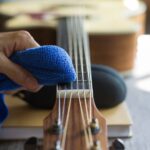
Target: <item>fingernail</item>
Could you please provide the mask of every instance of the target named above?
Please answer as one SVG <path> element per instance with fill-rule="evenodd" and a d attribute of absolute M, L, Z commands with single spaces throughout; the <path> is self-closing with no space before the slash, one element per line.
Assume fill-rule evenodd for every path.
<path fill-rule="evenodd" d="M 33 91 L 33 92 L 38 90 L 40 87 L 38 83 L 35 79 L 31 78 L 27 78 L 25 82 L 25 88 L 26 88 L 31 91 Z"/>

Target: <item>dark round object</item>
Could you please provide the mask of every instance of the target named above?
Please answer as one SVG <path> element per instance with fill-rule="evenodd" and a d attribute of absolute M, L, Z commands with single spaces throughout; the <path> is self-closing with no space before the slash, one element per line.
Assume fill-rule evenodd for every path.
<path fill-rule="evenodd" d="M 24 146 L 24 150 L 36 150 L 37 149 L 38 139 L 35 137 L 30 137 L 30 138 L 26 140 Z"/>
<path fill-rule="evenodd" d="M 26 140 L 25 144 L 30 145 L 37 145 L 37 138 L 35 137 L 30 137 L 30 138 Z"/>
<path fill-rule="evenodd" d="M 93 85 L 94 95 L 95 103 L 98 109 L 99 108 L 108 108 L 113 107 L 119 104 L 123 101 L 124 101 L 126 96 L 127 90 L 125 83 L 123 79 L 118 73 L 118 72 L 111 68 L 103 65 L 92 65 L 92 75 Z"/>
<path fill-rule="evenodd" d="M 13 95 L 16 96 L 27 102 L 27 103 L 33 107 L 44 109 L 52 109 L 55 103 L 56 99 L 56 86 L 45 86 L 37 92 L 36 93 L 27 91 L 25 90 L 20 91 Z"/>

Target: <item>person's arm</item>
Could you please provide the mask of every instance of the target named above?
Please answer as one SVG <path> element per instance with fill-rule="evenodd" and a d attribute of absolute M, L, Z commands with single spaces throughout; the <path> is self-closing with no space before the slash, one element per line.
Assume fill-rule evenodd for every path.
<path fill-rule="evenodd" d="M 12 80 L 22 86 L 28 90 L 33 91 L 37 91 L 40 87 L 38 84 L 37 80 L 27 71 L 20 66 L 16 64 L 9 60 L 9 57 L 13 52 L 27 49 L 28 48 L 39 47 L 39 45 L 27 31 L 17 31 L 15 32 L 8 32 L 0 33 L 0 73 L 2 73 L 9 77 Z"/>

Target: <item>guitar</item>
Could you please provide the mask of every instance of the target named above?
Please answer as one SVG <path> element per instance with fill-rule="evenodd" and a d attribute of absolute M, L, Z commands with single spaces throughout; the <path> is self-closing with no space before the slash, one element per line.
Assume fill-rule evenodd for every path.
<path fill-rule="evenodd" d="M 140 1 L 137 5 L 130 5 L 130 1 L 117 1 L 111 0 L 107 1 L 103 1 L 91 0 L 93 1 L 85 0 L 80 1 L 64 0 L 59 0 L 51 1 L 47 0 L 43 1 L 28 1 L 23 1 L 9 2 L 0 4 L 0 14 L 2 14 L 7 18 L 12 18 L 4 22 L 0 22 L 1 30 L 2 32 L 2 26 L 6 31 L 19 30 L 27 30 L 33 35 L 37 42 L 42 45 L 51 43 L 52 44 L 56 44 L 56 32 L 55 32 L 58 21 L 60 17 L 71 16 L 75 13 L 84 16 L 86 16 L 84 20 L 84 25 L 85 29 L 89 35 L 89 38 L 91 50 L 91 62 L 94 64 L 102 64 L 110 66 L 115 69 L 122 73 L 128 74 L 133 68 L 136 51 L 137 34 L 143 33 L 145 29 L 145 17 L 146 7 L 144 3 Z"/>
<path fill-rule="evenodd" d="M 108 150 L 107 145 L 107 134 L 106 121 L 96 107 L 94 101 L 93 96 L 93 92 L 91 75 L 90 52 L 89 48 L 88 37 L 84 29 L 83 24 L 83 17 L 73 16 L 75 17 L 68 17 L 60 19 L 58 24 L 57 31 L 57 44 L 67 50 L 68 53 L 72 59 L 77 75 L 77 80 L 69 84 L 61 85 L 57 85 L 57 99 L 54 107 L 51 113 L 45 118 L 44 123 L 44 150 Z"/>

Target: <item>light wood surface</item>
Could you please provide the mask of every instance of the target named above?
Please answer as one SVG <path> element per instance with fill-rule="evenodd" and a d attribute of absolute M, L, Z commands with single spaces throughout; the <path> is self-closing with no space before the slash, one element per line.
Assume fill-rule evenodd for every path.
<path fill-rule="evenodd" d="M 4 123 L 3 127 L 7 128 L 10 127 L 40 127 L 40 129 L 43 125 L 43 121 L 45 118 L 51 111 L 52 110 L 35 109 L 37 108 L 30 107 L 27 103 L 20 99 L 9 95 L 10 96 L 6 96 L 6 98 L 5 102 L 9 109 L 9 115 L 5 122 Z M 132 120 L 129 114 L 128 113 L 128 109 L 125 102 L 115 107 L 107 109 L 101 109 L 101 112 L 107 122 L 107 126 L 116 125 L 131 125 L 132 121 Z M 28 118 L 29 119 L 24 119 L 24 118 Z M 41 100 L 42 102 L 42 99 Z M 123 116 L 125 117 L 122 117 Z"/>

